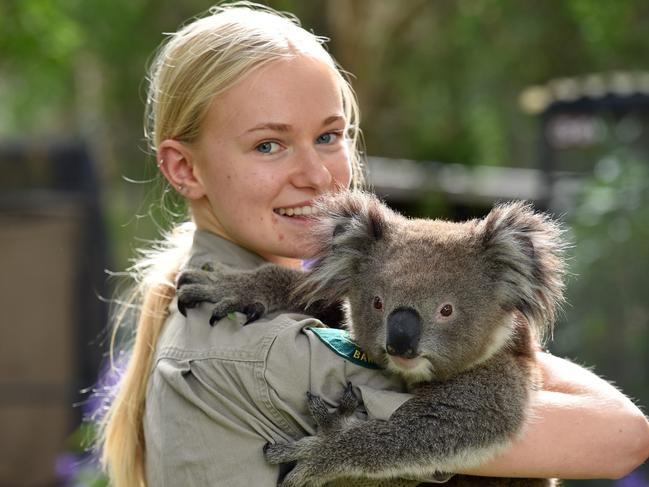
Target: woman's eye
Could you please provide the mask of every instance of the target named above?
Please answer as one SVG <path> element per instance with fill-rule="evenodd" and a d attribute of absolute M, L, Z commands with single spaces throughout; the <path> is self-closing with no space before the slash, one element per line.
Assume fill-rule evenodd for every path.
<path fill-rule="evenodd" d="M 268 142 L 263 142 L 257 145 L 255 148 L 258 152 L 266 154 L 270 154 L 274 153 L 278 151 L 280 147 L 280 145 L 276 142 L 266 141 Z"/>
<path fill-rule="evenodd" d="M 440 314 L 444 317 L 449 317 L 453 312 L 453 306 L 450 304 L 444 304 L 440 309 Z"/>
<path fill-rule="evenodd" d="M 339 136 L 339 134 L 333 132 L 329 132 L 321 135 L 316 139 L 316 143 L 319 144 L 330 144 L 334 142 Z"/>
<path fill-rule="evenodd" d="M 379 296 L 375 296 L 373 302 L 373 307 L 378 310 L 382 310 L 383 308 L 383 303 L 380 297 Z"/>

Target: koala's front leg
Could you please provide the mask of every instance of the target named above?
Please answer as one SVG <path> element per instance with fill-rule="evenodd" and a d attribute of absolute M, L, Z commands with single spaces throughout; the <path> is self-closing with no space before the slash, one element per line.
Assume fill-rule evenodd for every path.
<path fill-rule="evenodd" d="M 318 427 L 318 434 L 285 444 L 267 444 L 264 448 L 264 454 L 267 461 L 272 464 L 294 464 L 292 468 L 281 481 L 280 487 L 302 487 L 371 485 L 375 487 L 386 487 L 395 485 L 413 487 L 420 485 L 423 480 L 447 480 L 449 475 L 433 473 L 418 480 L 423 468 L 419 468 L 410 478 L 399 478 L 394 470 L 381 471 L 382 463 L 380 458 L 370 459 L 370 464 L 375 466 L 369 471 L 362 465 L 354 465 L 354 457 L 363 454 L 363 448 L 370 439 L 363 436 L 369 422 L 357 418 L 354 414 L 360 402 L 353 393 L 352 384 L 348 383 L 339 406 L 333 413 L 329 412 L 326 405 L 319 396 L 307 394 L 310 412 Z M 352 439 L 341 443 L 340 438 Z"/>
<path fill-rule="evenodd" d="M 243 312 L 247 317 L 247 323 L 256 320 L 263 314 L 279 310 L 301 311 L 304 307 L 290 298 L 292 291 L 302 276 L 303 272 L 271 264 L 266 264 L 255 269 L 246 271 L 228 268 L 222 265 L 205 264 L 201 269 L 188 269 L 178 276 L 177 285 L 178 309 L 185 316 L 188 308 L 192 308 L 203 302 L 215 303 L 210 321 L 212 325 L 232 312 Z"/>
<path fill-rule="evenodd" d="M 421 384 L 413 391 L 415 395 L 394 412 L 388 420 L 370 419 L 366 421 L 354 421 L 338 422 L 336 428 L 286 445 L 271 445 L 265 450 L 266 458 L 272 463 L 297 462 L 294 470 L 287 476 L 288 486 L 309 485 L 318 486 L 341 477 L 400 478 L 434 478 L 441 472 L 453 472 L 477 466 L 495 456 L 509 445 L 522 426 L 526 400 L 514 373 L 507 381 L 507 369 L 502 370 L 502 362 L 494 362 L 493 367 L 499 371 L 500 377 L 494 381 L 494 371 L 479 367 L 446 382 Z"/>
<path fill-rule="evenodd" d="M 264 448 L 264 456 L 269 463 L 276 464 L 296 462 L 295 466 L 286 476 L 281 483 L 281 487 L 315 486 L 324 485 L 330 481 L 342 477 L 331 471 L 318 455 L 318 451 L 332 441 L 335 435 L 352 423 L 362 421 L 354 418 L 354 413 L 360 402 L 353 393 L 352 384 L 348 383 L 341 399 L 340 405 L 333 413 L 329 412 L 325 403 L 319 396 L 307 393 L 309 409 L 318 429 L 317 435 L 305 437 L 297 441 L 283 444 L 266 444 Z"/>
<path fill-rule="evenodd" d="M 287 444 L 267 444 L 264 449 L 264 454 L 267 461 L 272 464 L 294 463 L 295 467 L 286 475 L 280 487 L 319 487 L 348 478 L 374 478 L 379 486 L 388 479 L 434 479 L 440 476 L 447 477 L 440 473 L 443 469 L 443 463 L 438 463 L 439 458 L 426 453 L 427 445 L 419 442 L 422 436 L 433 436 L 432 432 L 427 435 L 417 435 L 415 431 L 430 426 L 425 424 L 416 425 L 418 418 L 409 418 L 411 428 L 386 421 L 373 419 L 364 421 L 353 418 L 331 420 L 335 427 L 321 430 L 314 436 L 308 436 Z"/>

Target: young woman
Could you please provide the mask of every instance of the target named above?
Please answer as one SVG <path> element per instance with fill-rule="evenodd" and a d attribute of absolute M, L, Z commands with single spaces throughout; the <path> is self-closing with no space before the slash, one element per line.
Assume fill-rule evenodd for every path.
<path fill-rule="evenodd" d="M 358 111 L 352 89 L 318 38 L 299 27 L 295 20 L 245 2 L 213 8 L 208 15 L 190 23 L 166 40 L 152 66 L 147 107 L 147 132 L 162 173 L 174 189 L 187 200 L 193 223 L 178 226 L 159 249 L 149 252 L 138 266 L 142 278 L 133 299 L 141 305 L 136 336 L 127 368 L 104 423 L 102 441 L 103 461 L 114 486 L 211 485 L 276 485 L 279 471 L 264 461 L 261 448 L 268 441 L 281 442 L 315 432 L 307 410 L 305 392 L 310 389 L 334 405 L 348 380 L 357 387 L 368 415 L 386 418 L 408 398 L 399 382 L 351 358 L 336 354 L 307 326 L 316 324 L 312 317 L 291 314 L 270 315 L 246 327 L 230 319 L 210 328 L 208 306 L 190 310 L 186 319 L 176 309 L 174 280 L 181 268 L 217 261 L 240 269 L 253 268 L 266 261 L 297 267 L 307 255 L 308 215 L 315 196 L 360 184 Z M 467 473 L 496 476 L 585 478 L 620 477 L 643 461 L 649 452 L 649 425 L 637 408 L 612 386 L 582 368 L 540 352 L 545 374 L 544 390 L 535 396 L 531 418 L 524 434 L 507 453 Z"/>

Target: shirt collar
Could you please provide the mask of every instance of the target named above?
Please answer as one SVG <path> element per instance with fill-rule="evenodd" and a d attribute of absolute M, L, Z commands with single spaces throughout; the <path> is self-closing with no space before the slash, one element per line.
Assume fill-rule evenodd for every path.
<path fill-rule="evenodd" d="M 190 257 L 188 263 L 188 267 L 200 267 L 207 263 L 217 262 L 232 267 L 242 269 L 253 269 L 267 262 L 260 256 L 226 239 L 208 231 L 200 230 L 196 230 L 194 235 Z"/>

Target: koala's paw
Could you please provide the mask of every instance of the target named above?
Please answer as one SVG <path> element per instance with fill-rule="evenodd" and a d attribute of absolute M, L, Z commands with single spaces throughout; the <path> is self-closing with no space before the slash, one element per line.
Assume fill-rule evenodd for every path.
<path fill-rule="evenodd" d="M 327 477 L 320 473 L 320 469 L 313 464 L 309 464 L 298 462 L 295 466 L 284 478 L 278 485 L 281 487 L 317 487 L 325 485 L 329 480 L 333 480 L 333 478 Z"/>
<path fill-rule="evenodd" d="M 189 269 L 182 272 L 178 275 L 176 282 L 176 293 L 178 301 L 178 309 L 185 317 L 188 309 L 193 308 L 204 302 L 213 302 L 219 298 L 218 293 L 218 279 L 221 271 L 215 271 L 214 267 L 210 264 L 205 264 L 199 269 Z"/>
<path fill-rule="evenodd" d="M 214 325 L 219 320 L 234 312 L 240 312 L 246 315 L 246 324 L 256 320 L 264 314 L 267 308 L 262 301 L 250 295 L 248 278 L 243 273 L 230 270 L 224 266 L 220 265 L 205 264 L 199 269 L 189 269 L 180 273 L 177 279 L 177 298 L 179 310 L 185 317 L 188 309 L 193 308 L 204 302 L 215 303 L 210 319 L 210 324 Z"/>
<path fill-rule="evenodd" d="M 268 442 L 263 446 L 263 453 L 265 458 L 268 463 L 277 465 L 286 463 L 295 462 L 302 456 L 298 442 L 280 443 L 275 444 Z"/>
<path fill-rule="evenodd" d="M 318 396 L 307 392 L 308 404 L 310 412 L 320 431 L 326 433 L 340 429 L 349 424 L 349 419 L 354 413 L 360 403 L 357 397 L 355 396 L 351 382 L 348 382 L 341 398 L 340 406 L 332 413 L 329 412 L 327 407 L 323 400 Z"/>
<path fill-rule="evenodd" d="M 289 471 L 279 485 L 281 487 L 298 487 L 311 486 L 313 487 L 323 485 L 329 477 L 326 471 L 326 466 L 320 460 L 318 453 L 320 446 L 320 440 L 314 436 L 308 436 L 295 441 L 283 444 L 274 444 L 268 443 L 264 446 L 263 453 L 266 460 L 272 464 L 294 464 L 293 468 Z"/>

